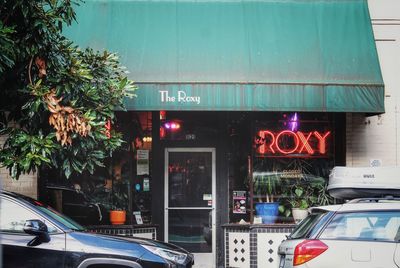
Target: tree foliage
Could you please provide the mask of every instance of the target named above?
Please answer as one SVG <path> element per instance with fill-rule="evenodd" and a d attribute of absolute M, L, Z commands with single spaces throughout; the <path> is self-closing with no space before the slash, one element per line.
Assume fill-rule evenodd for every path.
<path fill-rule="evenodd" d="M 113 132 L 110 138 L 105 131 L 105 125 L 108 120 L 113 120 L 115 108 L 123 108 L 123 99 L 127 96 L 134 96 L 135 87 L 132 81 L 128 80 L 124 68 L 120 66 L 116 55 L 108 52 L 96 52 L 91 49 L 80 50 L 76 45 L 62 35 L 62 28 L 75 21 L 74 4 L 85 4 L 66 0 L 0 0 L 0 108 L 1 134 L 8 138 L 0 152 L 0 163 L 8 169 L 13 178 L 18 178 L 20 174 L 35 171 L 44 165 L 61 169 L 67 178 L 74 172 L 88 171 L 93 173 L 96 166 L 102 166 L 105 158 L 121 145 L 121 135 Z"/>

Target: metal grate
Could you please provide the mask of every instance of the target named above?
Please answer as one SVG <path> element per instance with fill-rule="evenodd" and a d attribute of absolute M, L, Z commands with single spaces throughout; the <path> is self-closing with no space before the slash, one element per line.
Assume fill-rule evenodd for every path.
<path fill-rule="evenodd" d="M 87 227 L 87 228 L 90 232 L 103 234 L 112 235 L 116 235 L 134 237 L 147 238 L 155 240 L 157 236 L 157 234 L 156 227 L 135 228 L 129 227 L 117 227 L 113 226 L 111 227 L 103 226 L 105 227 L 100 226 L 96 226 L 94 227 Z"/>

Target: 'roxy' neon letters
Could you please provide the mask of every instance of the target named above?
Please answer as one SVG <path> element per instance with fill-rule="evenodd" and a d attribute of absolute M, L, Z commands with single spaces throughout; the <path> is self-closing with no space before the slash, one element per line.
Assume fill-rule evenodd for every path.
<path fill-rule="evenodd" d="M 284 130 L 278 133 L 275 133 L 269 130 L 261 130 L 255 139 L 256 151 L 258 154 L 265 155 L 289 155 L 293 154 L 302 155 L 307 155 L 312 156 L 317 154 L 320 155 L 327 155 L 327 140 L 331 133 L 330 131 L 322 133 L 315 131 L 306 133 L 299 131 L 295 132 L 288 130 Z"/>

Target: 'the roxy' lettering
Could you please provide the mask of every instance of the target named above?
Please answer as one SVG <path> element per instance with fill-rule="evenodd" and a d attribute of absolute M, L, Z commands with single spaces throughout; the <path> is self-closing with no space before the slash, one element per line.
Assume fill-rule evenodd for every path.
<path fill-rule="evenodd" d="M 191 103 L 200 104 L 201 100 L 200 96 L 190 96 L 184 91 L 177 91 L 177 96 L 173 96 L 169 95 L 169 92 L 165 90 L 166 91 L 159 91 L 161 100 L 161 102 L 166 103 L 172 102 L 185 103 Z"/>

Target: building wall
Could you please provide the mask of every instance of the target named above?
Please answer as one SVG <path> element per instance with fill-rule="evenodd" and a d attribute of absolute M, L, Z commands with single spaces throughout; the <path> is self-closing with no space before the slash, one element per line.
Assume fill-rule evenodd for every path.
<path fill-rule="evenodd" d="M 400 165 L 400 74 L 400 1 L 396 0 L 368 0 L 369 7 L 380 63 L 385 86 L 385 113 L 381 115 L 366 117 L 360 114 L 347 114 L 347 139 L 346 143 L 347 149 L 346 161 L 348 166 L 370 166 L 372 160 L 379 160 L 374 162 L 384 166 Z"/>
<path fill-rule="evenodd" d="M 9 174 L 8 170 L 4 168 L 0 168 L 0 188 L 4 189 L 4 190 L 16 192 L 25 195 L 35 198 L 37 198 L 37 177 L 36 173 L 32 174 L 21 175 L 18 180 L 13 180 Z M 5 143 L 6 137 L 4 136 L 0 136 L 0 147 Z"/>
<path fill-rule="evenodd" d="M 347 149 L 346 158 L 346 166 L 369 166 L 372 162 L 385 166 L 400 165 L 400 64 L 400 0 L 368 0 L 369 6 L 382 73 L 385 85 L 385 114 L 376 116 L 366 117 L 362 114 L 347 114 L 346 137 L 347 135 L 346 145 Z M 1 186 L 4 189 L 24 194 L 33 197 L 37 198 L 37 174 L 22 175 L 18 181 L 12 180 L 7 170 L 3 168 L 0 169 Z M 5 137 L 0 137 L 0 144 L 4 143 Z"/>

